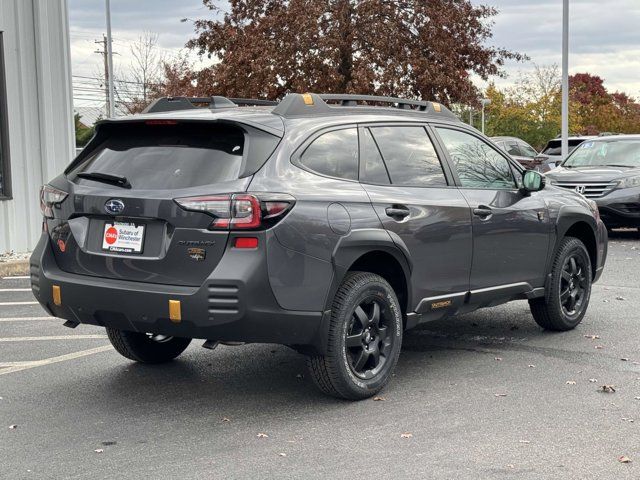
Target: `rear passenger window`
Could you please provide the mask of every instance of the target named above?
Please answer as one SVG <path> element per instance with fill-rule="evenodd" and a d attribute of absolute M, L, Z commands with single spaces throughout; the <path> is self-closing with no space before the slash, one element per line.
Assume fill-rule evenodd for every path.
<path fill-rule="evenodd" d="M 389 177 L 380 152 L 369 129 L 365 128 L 363 131 L 363 149 L 361 153 L 362 163 L 362 169 L 360 178 L 361 182 L 377 184 L 390 184 Z"/>
<path fill-rule="evenodd" d="M 374 127 L 370 129 L 385 161 L 391 179 L 391 183 L 395 185 L 427 187 L 447 186 L 447 184 L 441 164 L 438 158 L 433 145 L 424 128 L 419 126 L 404 126 L 400 127 L 393 126 L 389 127 Z"/>
<path fill-rule="evenodd" d="M 353 180 L 357 180 L 359 160 L 358 133 L 356 128 L 350 128 L 341 130 L 332 131 L 324 134 L 315 139 L 307 148 L 301 156 L 299 162 L 303 166 L 317 173 L 328 176 Z"/>

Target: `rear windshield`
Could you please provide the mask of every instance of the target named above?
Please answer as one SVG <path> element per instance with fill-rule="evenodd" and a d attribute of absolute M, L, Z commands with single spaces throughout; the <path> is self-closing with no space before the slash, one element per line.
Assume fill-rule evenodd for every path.
<path fill-rule="evenodd" d="M 241 170 L 244 150 L 244 132 L 237 127 L 215 124 L 188 123 L 172 125 L 156 125 L 136 124 L 110 126 L 110 135 L 85 159 L 68 173 L 70 180 L 79 184 L 95 184 L 93 180 L 78 177 L 77 174 L 102 174 L 124 177 L 133 189 L 178 189 L 211 184 L 237 179 Z"/>
<path fill-rule="evenodd" d="M 543 154 L 550 155 L 561 155 L 561 140 L 551 140 L 542 152 Z M 568 139 L 568 152 L 571 153 L 578 146 L 586 140 L 584 139 Z"/>

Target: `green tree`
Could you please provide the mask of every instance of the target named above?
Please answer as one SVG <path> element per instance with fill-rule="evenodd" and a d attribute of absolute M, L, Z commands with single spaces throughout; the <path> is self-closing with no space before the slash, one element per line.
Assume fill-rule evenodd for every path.
<path fill-rule="evenodd" d="M 81 121 L 81 116 L 78 112 L 74 116 L 75 129 L 76 147 L 80 148 L 85 146 L 94 135 L 94 127 L 88 127 L 84 125 Z"/>

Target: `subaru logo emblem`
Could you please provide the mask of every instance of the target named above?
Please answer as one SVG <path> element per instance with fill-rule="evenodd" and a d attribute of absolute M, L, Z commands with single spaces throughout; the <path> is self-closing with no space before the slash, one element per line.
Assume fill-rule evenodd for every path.
<path fill-rule="evenodd" d="M 585 193 L 586 188 L 584 185 L 580 185 L 575 187 L 575 192 L 582 195 Z"/>
<path fill-rule="evenodd" d="M 112 199 L 108 201 L 105 204 L 104 208 L 107 213 L 115 215 L 119 214 L 123 212 L 125 207 L 124 203 L 120 200 L 118 199 Z"/>

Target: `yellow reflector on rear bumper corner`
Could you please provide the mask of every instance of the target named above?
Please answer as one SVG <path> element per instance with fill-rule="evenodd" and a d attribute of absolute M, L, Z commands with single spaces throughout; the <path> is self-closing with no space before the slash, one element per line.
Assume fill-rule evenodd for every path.
<path fill-rule="evenodd" d="M 61 290 L 60 286 L 56 285 L 52 285 L 52 294 L 54 305 L 59 306 L 61 306 L 62 303 L 61 298 Z"/>
<path fill-rule="evenodd" d="M 314 105 L 314 101 L 312 95 L 307 93 L 302 95 L 304 102 L 304 104 L 308 106 L 312 106 Z"/>
<path fill-rule="evenodd" d="M 181 323 L 181 302 L 178 300 L 169 300 L 169 316 L 170 320 L 174 323 Z"/>

